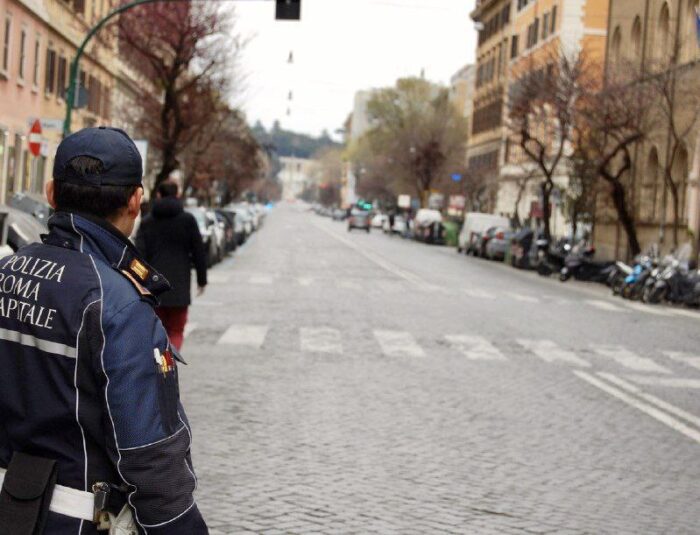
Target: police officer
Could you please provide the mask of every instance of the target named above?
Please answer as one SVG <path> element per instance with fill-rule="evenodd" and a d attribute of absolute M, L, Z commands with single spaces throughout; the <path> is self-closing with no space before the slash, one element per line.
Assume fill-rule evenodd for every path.
<path fill-rule="evenodd" d="M 56 211 L 49 221 L 49 234 L 43 237 L 44 244 L 33 244 L 0 261 L 0 479 L 4 480 L 0 500 L 0 533 L 18 535 L 42 528 L 47 535 L 94 534 L 105 528 L 119 533 L 176 534 L 199 535 L 208 532 L 192 495 L 197 483 L 190 457 L 192 433 L 179 399 L 177 355 L 153 309 L 159 294 L 169 289 L 168 281 L 143 261 L 126 237 L 131 234 L 142 201 L 142 160 L 132 140 L 121 130 L 102 127 L 85 129 L 64 139 L 56 153 L 52 181 L 47 186 L 47 198 Z"/>

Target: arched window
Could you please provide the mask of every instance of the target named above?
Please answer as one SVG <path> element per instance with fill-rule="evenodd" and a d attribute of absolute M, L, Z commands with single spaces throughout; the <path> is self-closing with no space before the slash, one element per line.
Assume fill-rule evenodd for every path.
<path fill-rule="evenodd" d="M 696 20 L 696 10 L 700 8 L 700 0 L 687 0 L 687 14 L 686 19 L 688 22 L 687 34 L 689 37 L 682 42 L 681 45 L 684 51 L 684 61 L 689 61 L 697 57 L 698 53 L 698 46 Z"/>
<path fill-rule="evenodd" d="M 686 210 L 685 210 L 688 173 L 689 172 L 688 165 L 689 156 L 685 144 L 679 148 L 671 173 L 673 181 L 676 186 L 678 191 L 679 213 L 682 222 L 684 219 Z M 669 220 L 672 221 L 673 216 L 672 197 L 669 191 L 668 200 L 668 207 L 667 212 L 669 216 Z"/>
<path fill-rule="evenodd" d="M 668 3 L 664 2 L 659 16 L 658 29 L 658 47 L 657 51 L 661 60 L 665 62 L 670 57 L 671 53 L 672 41 L 670 23 L 670 11 L 668 5 Z"/>
<path fill-rule="evenodd" d="M 637 16 L 634 21 L 632 26 L 631 37 L 631 41 L 633 57 L 635 59 L 641 58 L 642 48 L 642 27 L 641 20 L 639 16 Z"/>
<path fill-rule="evenodd" d="M 613 65 L 619 65 L 621 58 L 621 48 L 622 34 L 621 30 L 618 25 L 613 32 L 613 36 L 611 42 L 611 58 Z"/>
<path fill-rule="evenodd" d="M 658 183 L 660 175 L 658 153 L 656 147 L 652 147 L 648 156 L 643 185 L 640 195 L 641 195 L 639 206 L 640 206 L 640 218 L 642 221 L 649 222 L 653 221 L 655 213 L 656 202 Z"/>

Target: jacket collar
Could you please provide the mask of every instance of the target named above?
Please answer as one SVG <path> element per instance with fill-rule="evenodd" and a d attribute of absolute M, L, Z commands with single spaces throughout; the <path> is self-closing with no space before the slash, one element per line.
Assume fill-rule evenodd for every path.
<path fill-rule="evenodd" d="M 150 294 L 157 296 L 170 289 L 170 285 L 166 278 L 146 263 L 132 243 L 116 228 L 105 220 L 84 213 L 58 211 L 48 220 L 49 234 L 43 237 L 44 243 L 80 251 L 95 257 L 108 264 L 127 278 L 137 287 L 143 296 Z M 147 291 L 142 293 L 138 286 Z"/>

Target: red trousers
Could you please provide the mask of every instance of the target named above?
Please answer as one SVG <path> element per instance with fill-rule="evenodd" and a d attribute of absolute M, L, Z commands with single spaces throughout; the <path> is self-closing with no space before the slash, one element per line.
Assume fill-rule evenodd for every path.
<path fill-rule="evenodd" d="M 188 311 L 188 307 L 165 307 L 157 307 L 155 311 L 165 328 L 171 343 L 179 352 L 184 340 L 184 331 L 187 321 Z"/>

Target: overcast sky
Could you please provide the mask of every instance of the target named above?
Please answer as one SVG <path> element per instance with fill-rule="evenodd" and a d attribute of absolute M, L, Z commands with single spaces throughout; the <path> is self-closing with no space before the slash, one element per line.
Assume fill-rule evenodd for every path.
<path fill-rule="evenodd" d="M 251 39 L 243 54 L 241 67 L 246 76 L 246 92 L 235 101 L 245 109 L 251 123 L 259 119 L 268 127 L 276 118 L 288 129 L 318 135 L 324 128 L 332 133 L 341 126 L 352 108 L 354 95 L 357 90 L 391 85 L 398 77 L 419 75 L 424 68 L 427 79 L 446 84 L 455 72 L 475 59 L 476 35 L 469 15 L 475 0 L 302 0 L 302 22 L 274 21 L 274 1 L 248 0 L 235 3 L 238 33 Z M 294 64 L 288 64 L 289 52 L 293 53 Z M 291 90 L 293 101 L 287 100 Z"/>

